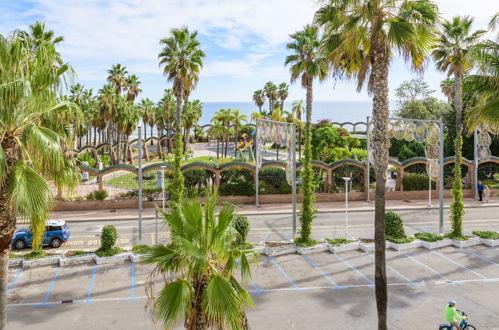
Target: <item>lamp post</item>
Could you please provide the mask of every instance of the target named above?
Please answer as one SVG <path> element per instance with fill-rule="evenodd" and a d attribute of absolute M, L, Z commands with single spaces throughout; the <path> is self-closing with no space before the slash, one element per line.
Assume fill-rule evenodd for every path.
<path fill-rule="evenodd" d="M 351 179 L 350 177 L 343 177 L 343 179 L 345 182 L 345 240 L 348 236 L 348 184 Z"/>
<path fill-rule="evenodd" d="M 139 236 L 139 244 L 142 244 L 142 149 L 141 122 L 139 119 L 138 128 L 138 214 L 139 230 L 138 228 Z"/>
<path fill-rule="evenodd" d="M 432 174 L 430 173 L 432 173 L 431 162 L 429 162 L 429 191 L 428 202 L 428 206 L 430 209 L 432 205 L 431 202 L 431 190 L 432 192 L 431 181 L 432 181 L 431 178 Z"/>
<path fill-rule="evenodd" d="M 162 172 L 162 211 L 165 212 L 165 172 L 166 166 L 164 165 L 161 166 Z"/>

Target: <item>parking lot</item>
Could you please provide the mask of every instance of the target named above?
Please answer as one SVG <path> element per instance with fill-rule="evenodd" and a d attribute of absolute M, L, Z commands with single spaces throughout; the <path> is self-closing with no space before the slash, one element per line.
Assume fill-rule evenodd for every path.
<path fill-rule="evenodd" d="M 274 257 L 260 256 L 258 264 L 253 270 L 253 281 L 247 285 L 257 306 L 248 313 L 254 329 L 333 329 L 342 327 L 328 326 L 327 320 L 335 315 L 336 320 L 354 329 L 376 328 L 376 313 L 374 295 L 374 254 L 358 250 L 335 254 L 323 252 L 306 255 L 292 254 Z M 9 328 L 40 329 L 40 324 L 33 323 L 41 314 L 54 312 L 53 317 L 42 316 L 40 322 L 53 329 L 66 328 L 56 320 L 78 321 L 74 328 L 86 329 L 93 324 L 99 324 L 98 329 L 111 329 L 120 324 L 122 329 L 138 329 L 147 324 L 152 327 L 150 316 L 143 310 L 146 302 L 145 285 L 153 266 L 125 263 L 110 265 L 85 265 L 69 267 L 47 267 L 27 270 L 15 269 L 10 270 L 8 291 L 9 309 Z M 499 249 L 481 245 L 467 248 L 446 247 L 438 250 L 429 250 L 422 248 L 404 251 L 387 250 L 387 272 L 390 294 L 390 327 L 397 329 L 426 329 L 443 321 L 443 308 L 448 298 L 458 300 L 458 305 L 473 317 L 473 323 L 479 327 L 489 329 L 499 326 Z M 109 311 L 103 315 L 94 312 L 91 320 L 86 320 L 80 316 L 93 309 Z M 417 316 L 418 310 L 425 314 Z"/>

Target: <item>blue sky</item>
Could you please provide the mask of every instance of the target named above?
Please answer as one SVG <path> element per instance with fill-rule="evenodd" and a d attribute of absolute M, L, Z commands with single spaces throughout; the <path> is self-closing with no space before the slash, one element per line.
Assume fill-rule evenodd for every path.
<path fill-rule="evenodd" d="M 143 92 L 141 96 L 157 100 L 168 85 L 158 66 L 157 55 L 160 50 L 159 39 L 166 36 L 170 28 L 186 25 L 199 31 L 203 49 L 206 53 L 205 64 L 198 86 L 192 96 L 203 101 L 250 101 L 253 91 L 260 88 L 269 80 L 279 83 L 283 81 L 290 83 L 288 70 L 283 64 L 287 52 L 285 46 L 290 34 L 310 22 L 317 7 L 317 1 L 310 0 L 90 0 L 0 0 L 0 34 L 7 34 L 15 28 L 23 29 L 36 20 L 44 20 L 48 28 L 65 37 L 65 41 L 60 50 L 65 60 L 72 64 L 78 75 L 78 80 L 87 87 L 97 89 L 101 87 L 112 64 L 120 63 L 126 66 L 129 72 L 137 74 L 141 78 Z M 446 19 L 459 14 L 473 15 L 476 21 L 475 28 L 485 28 L 490 16 L 499 10 L 499 6 L 495 0 L 476 0 L 472 3 L 468 0 L 437 0 L 440 11 Z M 357 93 L 354 82 L 330 80 L 315 87 L 315 101 L 359 101 L 370 100 L 366 92 Z M 394 90 L 402 81 L 417 77 L 397 56 L 392 64 L 390 74 L 390 94 L 393 100 Z M 444 76 L 436 71 L 431 62 L 423 77 L 436 91 L 436 96 L 443 98 L 438 87 Z M 290 88 L 290 100 L 303 99 L 306 93 L 298 84 Z"/>

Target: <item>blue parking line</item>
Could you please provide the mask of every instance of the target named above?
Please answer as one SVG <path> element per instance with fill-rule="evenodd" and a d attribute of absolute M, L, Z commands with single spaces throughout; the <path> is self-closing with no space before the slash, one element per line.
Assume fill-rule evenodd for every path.
<path fill-rule="evenodd" d="M 345 260 L 341 257 L 335 253 L 333 255 L 339 260 L 349 267 L 351 269 L 358 274 L 363 278 L 370 283 L 371 283 L 370 287 L 374 287 L 375 285 L 375 283 L 368 278 L 358 270 Z"/>
<path fill-rule="evenodd" d="M 134 292 L 135 290 L 135 264 L 133 263 L 131 263 L 131 293 L 130 300 L 133 300 L 137 299 Z"/>
<path fill-rule="evenodd" d="M 460 249 L 467 253 L 475 256 L 491 264 L 493 264 L 497 266 L 499 266 L 499 264 L 492 260 L 488 258 L 482 256 L 472 251 L 465 248 L 462 248 Z"/>
<path fill-rule="evenodd" d="M 313 267 L 328 281 L 332 284 L 334 285 L 333 289 L 345 289 L 349 287 L 347 286 L 340 286 L 332 279 L 319 268 L 310 258 L 305 255 L 302 255 L 303 258 Z"/>
<path fill-rule="evenodd" d="M 488 279 L 488 278 L 477 272 L 455 261 L 437 251 L 430 250 L 430 252 L 436 254 L 445 259 L 455 264 L 472 273 L 482 278 L 483 279 Z"/>
<path fill-rule="evenodd" d="M 9 293 L 14 287 L 19 278 L 23 272 L 25 270 L 21 269 L 20 269 L 17 274 L 12 283 L 8 286 L 7 293 Z"/>
<path fill-rule="evenodd" d="M 296 289 L 300 289 L 296 284 L 284 270 L 271 256 L 268 256 L 268 258 L 276 267 L 280 272 Z"/>
<path fill-rule="evenodd" d="M 93 288 L 93 284 L 94 282 L 95 276 L 97 269 L 97 265 L 94 265 L 93 270 L 92 272 L 89 286 L 86 300 L 87 304 L 90 300 L 91 294 Z"/>
<path fill-rule="evenodd" d="M 449 282 L 453 282 L 452 281 L 442 274 L 429 266 L 419 261 L 413 257 L 405 253 L 406 252 L 399 251 L 399 253 L 407 257 L 415 262 L 420 265 L 437 275 L 444 280 Z"/>
<path fill-rule="evenodd" d="M 52 291 L 61 268 L 57 268 L 56 272 L 52 280 L 47 292 L 43 301 L 41 305 L 47 305 L 47 302 L 50 296 Z"/>
<path fill-rule="evenodd" d="M 386 267 L 389 269 L 401 278 L 408 282 L 408 286 L 422 286 L 425 284 L 423 283 L 416 283 L 411 280 L 402 274 L 386 263 Z M 374 256 L 369 253 L 366 250 L 366 254 L 372 258 L 374 259 Z"/>

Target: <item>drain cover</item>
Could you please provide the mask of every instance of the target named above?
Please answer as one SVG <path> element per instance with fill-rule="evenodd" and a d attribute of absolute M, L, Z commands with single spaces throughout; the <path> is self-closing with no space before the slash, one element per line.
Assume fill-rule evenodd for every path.
<path fill-rule="evenodd" d="M 73 300 L 64 300 L 60 303 L 65 304 L 72 304 L 73 302 Z"/>

